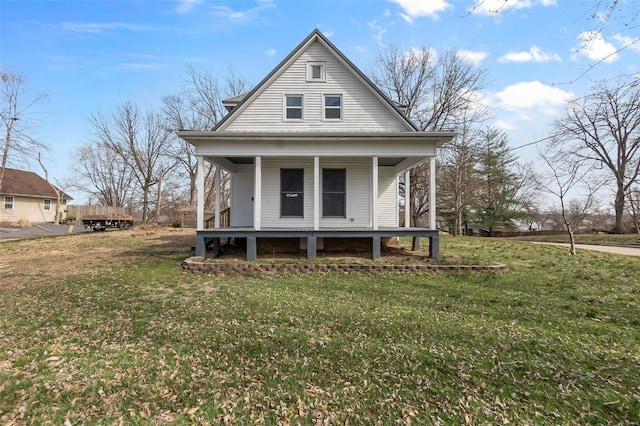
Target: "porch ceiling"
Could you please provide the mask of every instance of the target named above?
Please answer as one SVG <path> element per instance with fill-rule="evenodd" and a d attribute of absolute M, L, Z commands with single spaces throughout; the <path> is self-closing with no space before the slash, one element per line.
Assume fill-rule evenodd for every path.
<path fill-rule="evenodd" d="M 396 166 L 400 163 L 406 159 L 406 157 L 379 157 L 379 166 Z M 225 157 L 229 162 L 235 165 L 242 164 L 254 164 L 254 157 Z M 216 162 L 216 158 L 207 158 L 213 162 Z"/>

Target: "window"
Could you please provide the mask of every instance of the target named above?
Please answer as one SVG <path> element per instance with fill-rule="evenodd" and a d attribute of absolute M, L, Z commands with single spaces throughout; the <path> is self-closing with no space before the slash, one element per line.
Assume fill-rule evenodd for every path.
<path fill-rule="evenodd" d="M 303 95 L 285 95 L 286 104 L 285 107 L 285 119 L 290 120 L 302 120 L 303 116 Z"/>
<path fill-rule="evenodd" d="M 43 205 L 44 211 L 51 211 L 51 200 L 47 199 L 45 199 L 44 202 L 44 207 Z"/>
<path fill-rule="evenodd" d="M 281 194 L 281 217 L 303 217 L 304 213 L 304 169 L 281 169 L 280 172 Z"/>
<path fill-rule="evenodd" d="M 307 62 L 307 81 L 318 81 L 322 82 L 326 81 L 326 62 Z"/>
<path fill-rule="evenodd" d="M 323 169 L 322 178 L 322 211 L 323 217 L 346 217 L 346 169 Z"/>
<path fill-rule="evenodd" d="M 7 210 L 13 210 L 14 206 L 14 197 L 10 196 L 5 196 L 4 199 L 4 209 Z"/>
<path fill-rule="evenodd" d="M 337 120 L 342 119 L 342 95 L 325 95 L 324 100 L 324 118 L 330 120 L 338 119 Z"/>

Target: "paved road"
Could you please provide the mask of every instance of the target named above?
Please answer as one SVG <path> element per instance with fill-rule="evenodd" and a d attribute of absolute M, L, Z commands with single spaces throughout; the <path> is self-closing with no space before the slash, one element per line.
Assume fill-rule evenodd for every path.
<path fill-rule="evenodd" d="M 617 254 L 635 256 L 640 256 L 640 248 L 630 247 L 606 246 L 602 245 L 598 245 L 576 244 L 576 250 L 584 249 L 589 250 L 604 252 Z M 553 243 L 537 242 L 533 242 L 533 244 L 542 244 L 555 245 L 564 247 L 569 248 L 571 244 L 565 243 Z"/>
<path fill-rule="evenodd" d="M 0 225 L 0 240 L 26 238 L 38 236 L 64 235 L 70 233 L 75 233 L 88 232 L 83 226 L 58 225 L 48 224 L 38 224 L 40 225 L 22 228 Z"/>

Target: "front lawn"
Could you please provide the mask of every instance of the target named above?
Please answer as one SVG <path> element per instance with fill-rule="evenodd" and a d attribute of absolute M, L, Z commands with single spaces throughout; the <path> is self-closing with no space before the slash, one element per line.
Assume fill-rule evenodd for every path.
<path fill-rule="evenodd" d="M 0 243 L 0 418 L 0 424 L 38 424 L 377 424 L 637 424 L 640 420 L 640 259 L 581 250 L 573 259 L 564 248 L 497 239 L 443 237 L 441 248 L 444 258 L 476 263 L 507 263 L 508 272 L 455 273 L 323 274 L 279 275 L 271 274 L 210 276 L 183 274 L 178 266 L 188 255 L 194 236 L 187 231 L 132 231 Z"/>

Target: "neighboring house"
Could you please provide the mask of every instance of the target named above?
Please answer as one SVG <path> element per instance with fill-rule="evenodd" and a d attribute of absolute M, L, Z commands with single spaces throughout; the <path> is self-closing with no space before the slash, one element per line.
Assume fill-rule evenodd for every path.
<path fill-rule="evenodd" d="M 0 223 L 13 223 L 23 219 L 32 223 L 46 223 L 55 221 L 57 199 L 56 188 L 44 179 L 35 173 L 21 170 L 6 168 L 0 190 Z M 58 210 L 60 214 L 64 214 L 66 202 L 72 199 L 68 194 L 61 192 L 61 205 Z"/>
<path fill-rule="evenodd" d="M 431 173 L 430 205 L 435 206 L 435 158 L 437 148 L 454 137 L 453 132 L 421 132 L 403 113 L 396 104 L 389 99 L 318 30 L 314 30 L 270 73 L 251 92 L 228 99 L 224 103 L 229 112 L 212 131 L 179 131 L 178 136 L 195 145 L 199 176 L 203 176 L 205 160 L 231 173 L 230 226 L 220 227 L 220 209 L 216 208 L 213 228 L 204 229 L 204 181 L 198 178 L 196 256 L 204 256 L 208 245 L 213 245 L 213 254 L 218 255 L 220 238 L 247 238 L 247 259 L 256 258 L 256 238 L 300 238 L 300 248 L 306 248 L 308 257 L 313 258 L 328 238 L 335 239 L 365 238 L 371 241 L 372 258 L 379 258 L 381 238 L 396 236 L 430 237 L 431 256 L 438 255 L 438 232 L 435 226 L 435 208 L 430 211 L 429 228 L 399 227 L 399 175 L 408 180 L 410 169 L 430 161 Z"/>

